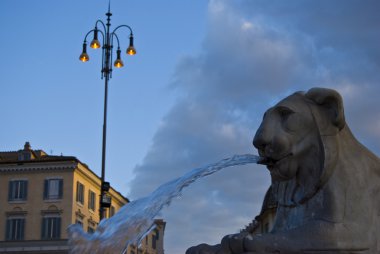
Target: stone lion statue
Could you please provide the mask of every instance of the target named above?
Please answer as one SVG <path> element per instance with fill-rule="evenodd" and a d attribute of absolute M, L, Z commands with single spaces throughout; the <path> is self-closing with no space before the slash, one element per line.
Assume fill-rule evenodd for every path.
<path fill-rule="evenodd" d="M 278 205 L 275 222 L 270 233 L 259 235 L 253 235 L 246 233 L 225 236 L 220 244 L 212 246 L 204 244 L 188 249 L 186 254 L 241 254 L 264 253 L 361 253 L 376 254 L 380 253 L 380 159 L 357 141 L 346 124 L 342 99 L 339 93 L 333 90 L 324 88 L 314 88 L 306 92 L 296 92 L 266 111 L 261 124 L 254 138 L 253 143 L 262 158 L 261 163 L 266 165 L 270 172 L 272 180 L 272 186 Z"/>

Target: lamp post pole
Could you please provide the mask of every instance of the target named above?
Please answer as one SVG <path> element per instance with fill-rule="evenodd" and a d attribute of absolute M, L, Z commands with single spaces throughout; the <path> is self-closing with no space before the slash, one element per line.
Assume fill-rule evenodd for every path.
<path fill-rule="evenodd" d="M 101 47 L 101 44 L 98 39 L 98 33 L 102 34 L 102 62 L 101 77 L 105 81 L 104 104 L 103 132 L 102 139 L 102 155 L 101 176 L 101 180 L 99 204 L 99 221 L 105 217 L 104 214 L 105 208 L 110 207 L 111 203 L 110 195 L 108 195 L 109 183 L 105 181 L 105 171 L 106 149 L 107 118 L 108 87 L 109 80 L 112 78 L 112 69 L 113 47 L 113 42 L 115 37 L 117 42 L 116 59 L 113 64 L 115 68 L 120 68 L 124 66 L 120 55 L 121 53 L 119 39 L 116 33 L 118 29 L 123 27 L 128 28 L 130 32 L 129 39 L 129 46 L 125 52 L 129 55 L 135 55 L 136 51 L 133 44 L 133 33 L 131 27 L 127 25 L 123 25 L 117 26 L 111 33 L 111 18 L 112 14 L 110 11 L 110 6 L 109 4 L 108 11 L 105 15 L 107 16 L 107 21 L 105 25 L 102 20 L 97 20 L 95 24 L 95 28 L 91 30 L 86 34 L 83 45 L 83 50 L 79 58 L 81 61 L 85 62 L 89 61 L 89 57 L 87 53 L 87 36 L 92 33 L 94 37 L 89 47 L 96 49 Z M 100 30 L 98 27 L 100 24 Z"/>

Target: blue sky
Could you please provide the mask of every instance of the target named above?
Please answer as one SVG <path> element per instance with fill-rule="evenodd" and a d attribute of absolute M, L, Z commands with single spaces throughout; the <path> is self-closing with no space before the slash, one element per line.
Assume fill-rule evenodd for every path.
<path fill-rule="evenodd" d="M 129 24 L 134 30 L 137 55 L 132 57 L 123 56 L 124 68 L 115 71 L 110 83 L 106 179 L 132 199 L 147 195 L 159 185 L 192 169 L 235 154 L 256 153 L 251 144 L 252 138 L 266 109 L 285 96 L 299 90 L 307 90 L 315 86 L 329 87 L 337 90 L 343 95 L 347 122 L 358 139 L 378 155 L 380 154 L 380 85 L 380 28 L 380 2 L 376 0 L 331 0 L 273 1 L 261 0 L 117 1 L 112 2 L 113 24 Z M 102 121 L 104 83 L 100 78 L 100 53 L 89 49 L 91 60 L 84 64 L 78 60 L 85 33 L 92 28 L 98 18 L 104 19 L 108 1 L 20 1 L 2 0 L 0 4 L 0 24 L 3 34 L 0 45 L 2 59 L 0 82 L 2 89 L 0 101 L 3 110 L 0 143 L 0 150 L 18 150 L 29 140 L 33 148 L 55 154 L 74 155 L 96 172 L 100 173 Z M 184 253 L 187 247 L 203 242 L 217 243 L 223 235 L 234 233 L 249 223 L 260 210 L 263 195 L 270 183 L 269 174 L 262 166 L 246 166 L 222 171 L 196 183 L 184 191 L 183 195 L 160 215 L 167 221 L 165 248 L 167 253 Z M 123 51 L 128 43 L 127 34 L 122 40 Z"/>
<path fill-rule="evenodd" d="M 108 6 L 108 1 L 1 1 L 0 6 L 1 11 L 0 20 L 3 35 L 0 43 L 2 56 L 0 81 L 2 85 L 1 104 L 4 109 L 4 123 L 0 140 L 0 150 L 19 150 L 26 141 L 30 141 L 33 149 L 42 149 L 49 153 L 77 156 L 80 160 L 86 163 L 96 172 L 100 172 L 104 90 L 104 80 L 100 79 L 101 60 L 99 51 L 88 49 L 91 60 L 87 63 L 83 63 L 78 60 L 85 34 L 93 28 L 97 19 L 105 20 L 105 16 Z M 175 92 L 168 88 L 175 65 L 181 56 L 196 51 L 200 46 L 205 27 L 207 8 L 207 1 L 189 1 L 180 3 L 176 1 L 112 1 L 112 24 L 114 28 L 118 25 L 125 24 L 130 25 L 134 31 L 137 56 L 126 56 L 125 50 L 128 45 L 129 30 L 120 29 L 118 33 L 122 44 L 124 68 L 114 70 L 109 89 L 107 157 L 107 178 L 120 189 L 126 192 L 128 188 L 127 182 L 131 179 L 133 166 L 141 161 L 149 146 L 153 135 L 160 123 L 162 117 L 175 100 Z M 117 172 L 124 177 L 113 177 L 113 172 Z"/>

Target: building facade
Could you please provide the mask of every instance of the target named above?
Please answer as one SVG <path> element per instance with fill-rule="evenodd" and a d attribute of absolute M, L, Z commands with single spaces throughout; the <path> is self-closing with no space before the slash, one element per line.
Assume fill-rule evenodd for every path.
<path fill-rule="evenodd" d="M 241 232 L 246 232 L 251 234 L 258 235 L 269 233 L 272 229 L 274 225 L 278 204 L 277 202 L 271 186 L 267 191 L 264 198 L 262 208 L 259 215 L 257 215 L 253 221 L 243 229 L 242 228 Z"/>
<path fill-rule="evenodd" d="M 95 231 L 99 221 L 99 201 L 101 180 L 88 166 L 72 156 L 51 156 L 40 150 L 32 150 L 30 145 L 27 141 L 22 150 L 9 152 L 0 152 L 0 253 L 37 253 L 41 254 L 50 253 L 68 253 L 69 249 L 66 228 L 70 225 L 76 223 L 81 225 L 85 232 L 91 233 Z M 157 227 L 147 237 L 146 244 L 142 243 L 140 249 L 141 253 L 154 254 L 163 254 L 163 236 L 165 225 L 163 221 L 157 220 Z M 124 205 L 130 201 L 111 186 L 108 192 L 111 198 L 111 206 L 106 213 L 106 217 L 111 217 Z M 137 254 L 137 248 L 130 248 L 129 252 Z"/>
<path fill-rule="evenodd" d="M 128 249 L 127 253 L 130 254 L 163 254 L 164 252 L 164 247 L 163 243 L 164 243 L 163 239 L 165 230 L 166 222 L 165 222 L 161 219 L 156 219 L 155 222 L 155 228 L 148 234 L 145 237 L 141 242 L 142 243 L 138 246 L 129 246 Z"/>

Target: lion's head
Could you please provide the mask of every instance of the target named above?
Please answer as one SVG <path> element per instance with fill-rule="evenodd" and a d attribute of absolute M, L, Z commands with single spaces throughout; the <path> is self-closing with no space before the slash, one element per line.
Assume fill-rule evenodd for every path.
<path fill-rule="evenodd" d="M 282 183 L 281 188 L 287 188 L 286 194 L 291 193 L 291 196 L 283 197 L 283 202 L 289 205 L 293 205 L 298 203 L 302 203 L 315 194 L 331 173 L 331 170 L 338 156 L 335 148 L 336 144 L 336 136 L 345 126 L 342 98 L 336 91 L 330 89 L 320 88 L 313 88 L 306 93 L 302 92 L 297 92 L 284 99 L 274 106 L 266 111 L 261 124 L 254 138 L 253 143 L 258 150 L 260 156 L 263 157 L 262 163 L 267 165 L 274 183 Z"/>

